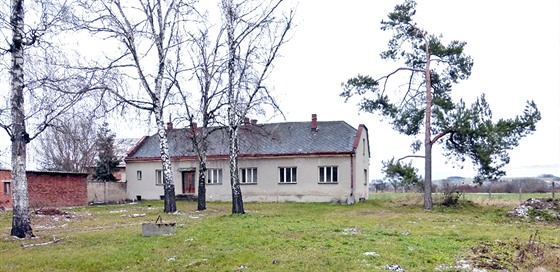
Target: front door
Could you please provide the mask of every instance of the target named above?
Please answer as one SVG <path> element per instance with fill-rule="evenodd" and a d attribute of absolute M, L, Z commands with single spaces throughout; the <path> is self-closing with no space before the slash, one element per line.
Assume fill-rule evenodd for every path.
<path fill-rule="evenodd" d="M 194 194 L 195 192 L 195 171 L 184 171 L 186 172 L 182 172 L 182 182 L 183 194 Z"/>

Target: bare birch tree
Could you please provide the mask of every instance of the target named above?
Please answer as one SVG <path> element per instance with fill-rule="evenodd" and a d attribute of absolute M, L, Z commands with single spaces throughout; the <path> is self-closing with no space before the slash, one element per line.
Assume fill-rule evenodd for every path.
<path fill-rule="evenodd" d="M 242 194 L 239 181 L 238 160 L 239 147 L 238 138 L 238 129 L 247 114 L 252 111 L 256 112 L 265 105 L 269 105 L 276 110 L 280 110 L 265 83 L 273 68 L 273 63 L 278 55 L 279 50 L 287 41 L 287 35 L 292 28 L 295 13 L 292 8 L 286 13 L 282 12 L 281 6 L 287 2 L 282 0 L 262 1 L 245 0 L 241 1 L 227 0 L 222 0 L 221 5 L 223 24 L 226 33 L 225 42 L 227 49 L 227 83 L 226 87 L 227 101 L 227 122 L 229 142 L 229 159 L 232 195 L 232 214 L 244 214 Z"/>
<path fill-rule="evenodd" d="M 59 49 L 63 47 L 57 37 L 61 33 L 63 24 L 68 14 L 69 2 L 48 1 L 38 0 L 24 6 L 24 0 L 12 0 L 10 4 L 4 3 L 0 7 L 0 33 L 4 38 L 5 44 L 0 44 L 0 56 L 2 60 L 1 72 L 9 71 L 9 78 L 10 94 L 6 104 L 0 112 L 0 127 L 6 131 L 11 141 L 11 161 L 13 189 L 13 215 L 11 235 L 20 238 L 27 238 L 34 237 L 29 214 L 29 203 L 26 174 L 27 166 L 27 144 L 41 133 L 57 118 L 87 95 L 94 80 L 94 73 L 79 73 L 66 69 L 67 60 Z M 31 63 L 33 69 L 27 68 L 26 63 Z M 11 61 L 5 63 L 6 58 Z M 0 81 L 3 87 L 5 82 Z"/>
<path fill-rule="evenodd" d="M 194 76 L 197 84 L 198 92 L 185 92 L 177 80 L 177 87 L 182 98 L 186 111 L 186 118 L 190 125 L 193 148 L 197 156 L 199 168 L 197 200 L 197 210 L 206 210 L 206 182 L 208 138 L 215 129 L 210 126 L 217 124 L 220 115 L 223 109 L 226 105 L 225 102 L 223 82 L 223 75 L 225 72 L 225 56 L 223 53 L 224 46 L 221 38 L 223 33 L 222 29 L 217 30 L 216 39 L 212 40 L 210 36 L 210 27 L 206 23 L 206 19 L 203 17 L 203 25 L 201 29 L 193 31 L 190 35 L 191 44 L 190 57 L 192 64 Z M 197 102 L 189 103 L 189 100 L 197 100 Z M 200 126 L 198 126 L 197 120 L 201 121 Z"/>
<path fill-rule="evenodd" d="M 105 59 L 100 60 L 96 67 L 113 71 L 114 75 L 114 84 L 108 87 L 114 97 L 120 102 L 139 110 L 147 112 L 154 117 L 156 130 L 160 140 L 160 153 L 162 162 L 165 212 L 172 213 L 176 211 L 175 196 L 175 188 L 172 172 L 167 133 L 164 118 L 164 111 L 173 96 L 172 90 L 181 71 L 180 52 L 185 36 L 181 33 L 192 10 L 191 2 L 180 0 L 143 0 L 131 1 L 109 0 L 82 0 L 82 9 L 80 21 L 83 27 L 95 35 L 106 41 Z"/>

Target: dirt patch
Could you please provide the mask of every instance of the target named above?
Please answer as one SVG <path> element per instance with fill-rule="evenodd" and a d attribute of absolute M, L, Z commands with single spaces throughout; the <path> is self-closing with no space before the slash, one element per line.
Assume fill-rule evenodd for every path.
<path fill-rule="evenodd" d="M 34 214 L 39 215 L 47 215 L 52 216 L 56 215 L 60 216 L 65 215 L 71 215 L 67 212 L 65 212 L 55 208 L 45 208 L 43 209 L 39 209 L 34 211 Z"/>
<path fill-rule="evenodd" d="M 33 226 L 33 229 L 38 230 L 56 230 L 66 228 L 68 227 L 68 223 L 71 222 L 82 220 L 92 219 L 94 217 L 90 214 L 72 213 L 64 211 L 54 208 L 41 208 L 43 209 L 38 209 L 33 212 L 33 217 L 31 221 Z"/>

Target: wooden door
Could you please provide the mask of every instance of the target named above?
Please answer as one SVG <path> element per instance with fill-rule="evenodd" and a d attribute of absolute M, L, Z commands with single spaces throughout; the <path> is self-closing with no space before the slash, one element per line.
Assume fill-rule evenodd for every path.
<path fill-rule="evenodd" d="M 195 172 L 193 171 L 185 171 L 187 172 L 182 172 L 182 182 L 183 194 L 194 194 L 195 192 Z"/>

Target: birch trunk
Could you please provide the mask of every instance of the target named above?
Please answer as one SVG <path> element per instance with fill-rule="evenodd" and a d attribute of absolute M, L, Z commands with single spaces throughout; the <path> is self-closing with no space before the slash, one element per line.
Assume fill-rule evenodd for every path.
<path fill-rule="evenodd" d="M 233 6 L 233 2 L 230 0 L 222 1 L 226 14 L 227 34 L 228 56 L 228 125 L 230 181 L 232 193 L 232 214 L 243 214 L 244 212 L 242 196 L 239 180 L 238 169 L 238 132 L 239 118 L 237 115 L 237 102 L 238 104 L 235 86 L 234 79 L 236 75 L 236 49 L 237 45 L 235 41 L 235 36 L 234 18 L 236 15 Z"/>
<path fill-rule="evenodd" d="M 197 210 L 200 211 L 206 210 L 206 190 L 205 186 L 206 182 L 206 155 L 204 151 L 204 153 L 203 158 L 200 159 L 199 164 L 199 169 L 198 190 L 198 194 L 197 201 L 198 203 Z"/>
<path fill-rule="evenodd" d="M 163 176 L 164 198 L 164 213 L 173 213 L 177 211 L 176 206 L 176 201 L 175 188 L 173 180 L 171 165 L 166 127 L 164 123 L 163 117 L 161 111 L 155 111 L 155 115 L 157 126 L 157 132 L 159 137 L 160 151 L 162 163 Z"/>
<path fill-rule="evenodd" d="M 238 151 L 237 126 L 230 126 L 229 131 L 230 159 L 229 157 L 230 171 L 231 180 L 232 200 L 232 214 L 244 214 L 243 202 L 241 189 L 239 181 L 238 162 Z"/>
<path fill-rule="evenodd" d="M 26 168 L 26 150 L 29 140 L 29 136 L 26 131 L 25 125 L 24 94 L 23 95 L 24 82 L 24 0 L 12 0 L 11 15 L 10 22 L 13 34 L 11 48 L 12 65 L 11 72 L 11 96 L 10 94 L 12 125 L 11 137 L 13 197 L 13 215 L 11 235 L 21 238 L 28 238 L 33 237 L 29 212 L 29 203 L 27 187 Z"/>
<path fill-rule="evenodd" d="M 195 140 L 194 144 L 198 155 L 199 163 L 199 174 L 198 185 L 197 210 L 201 211 L 206 210 L 206 186 L 205 188 L 206 180 L 206 173 L 207 169 L 206 165 L 207 155 L 207 139 L 208 135 L 206 131 L 207 122 L 207 118 L 204 117 L 203 127 L 199 139 L 198 128 L 192 128 L 193 136 Z"/>

